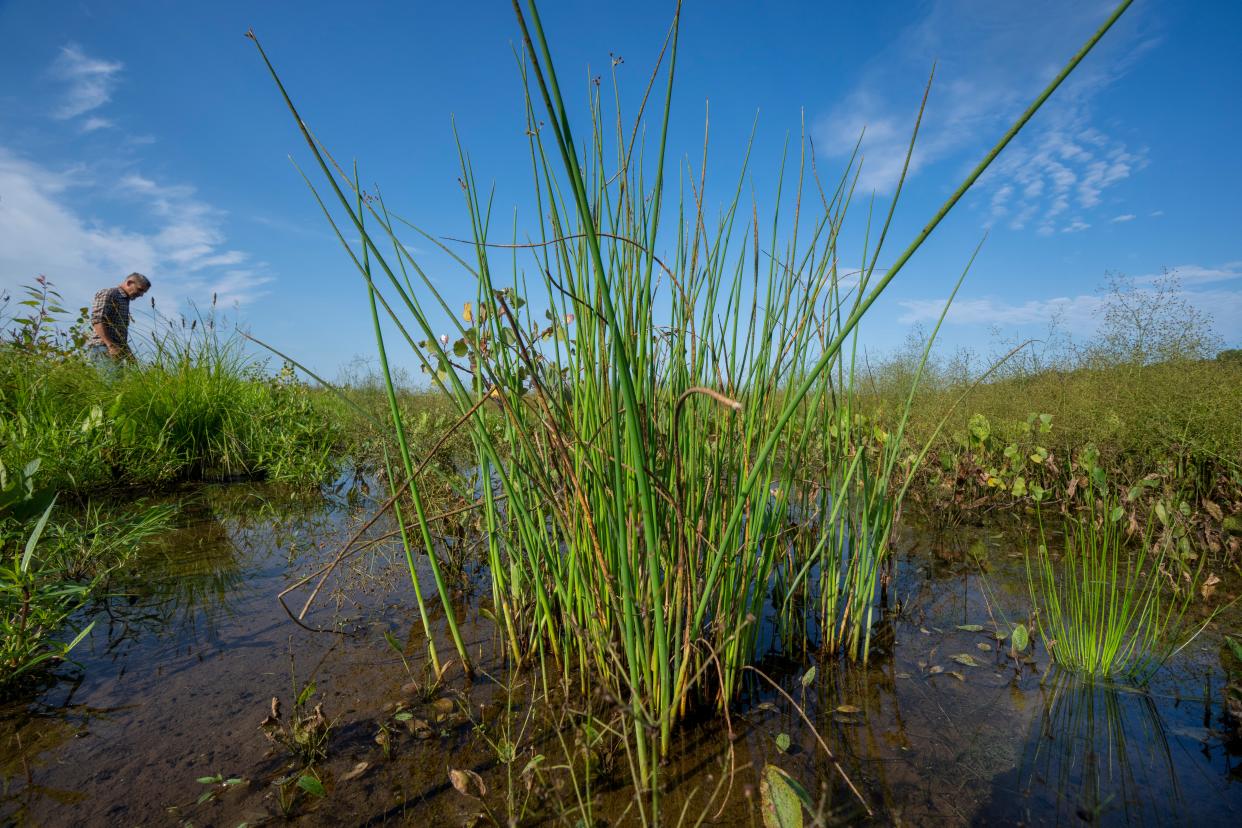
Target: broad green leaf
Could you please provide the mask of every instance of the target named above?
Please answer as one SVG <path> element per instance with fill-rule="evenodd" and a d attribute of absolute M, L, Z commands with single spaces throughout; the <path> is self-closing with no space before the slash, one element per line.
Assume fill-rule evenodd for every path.
<path fill-rule="evenodd" d="M 765 828 L 801 828 L 803 824 L 803 802 L 792 784 L 793 780 L 789 775 L 774 765 L 765 765 L 760 784 L 761 812 Z"/>
<path fill-rule="evenodd" d="M 787 752 L 791 744 L 791 737 L 786 733 L 782 732 L 776 736 L 775 740 L 776 746 L 779 752 L 783 753 Z"/>
<path fill-rule="evenodd" d="M 303 775 L 298 778 L 297 783 L 298 787 L 310 794 L 322 798 L 326 796 L 326 791 L 319 779 L 309 775 Z"/>
<path fill-rule="evenodd" d="M 1021 652 L 1025 651 L 1029 643 L 1029 633 L 1025 625 L 1019 624 L 1014 627 L 1012 634 L 1012 645 L 1015 652 Z"/>
<path fill-rule="evenodd" d="M 812 666 L 804 673 L 801 679 L 801 684 L 803 688 L 809 687 L 814 680 L 816 675 L 816 667 Z"/>
<path fill-rule="evenodd" d="M 30 560 L 36 547 L 40 537 L 45 528 L 51 512 L 55 504 L 56 497 L 53 497 L 52 501 L 45 510 L 38 521 L 26 543 L 24 553 L 20 563 L 20 571 L 24 572 L 28 571 Z"/>

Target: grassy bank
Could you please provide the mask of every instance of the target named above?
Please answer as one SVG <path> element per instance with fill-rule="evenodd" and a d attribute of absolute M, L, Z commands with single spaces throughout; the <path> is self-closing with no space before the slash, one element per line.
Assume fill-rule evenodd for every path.
<path fill-rule="evenodd" d="M 119 487 L 152 488 L 192 480 L 246 476 L 291 482 L 318 482 L 329 476 L 345 443 L 341 424 L 316 404 L 314 395 L 287 372 L 272 376 L 264 364 L 245 355 L 237 341 L 219 336 L 211 325 L 169 329 L 138 347 L 138 361 L 106 371 L 84 359 L 80 333 L 62 324 L 55 294 L 46 283 L 30 290 L 45 299 L 28 314 L 7 321 L 0 350 L 0 460 L 9 469 L 20 468 L 35 458 L 41 459 L 41 485 L 60 491 L 82 493 Z"/>
<path fill-rule="evenodd" d="M 1194 563 L 1202 552 L 1236 558 L 1242 548 L 1242 375 L 1242 363 L 1190 354 L 1157 362 L 1084 360 L 1033 370 L 1010 370 L 1007 376 L 977 384 L 944 371 L 931 378 L 920 393 L 907 428 L 910 452 L 930 443 L 927 461 L 913 473 L 909 501 L 940 525 L 949 526 L 994 515 L 1022 515 L 1029 508 L 1081 509 L 1089 492 L 1102 495 L 1111 490 L 1126 515 L 1130 536 L 1151 525 L 1156 543 L 1166 547 L 1185 563 Z M 865 408 L 881 429 L 894 418 L 891 412 L 900 397 L 891 390 L 903 372 L 897 364 L 876 371 Z"/>

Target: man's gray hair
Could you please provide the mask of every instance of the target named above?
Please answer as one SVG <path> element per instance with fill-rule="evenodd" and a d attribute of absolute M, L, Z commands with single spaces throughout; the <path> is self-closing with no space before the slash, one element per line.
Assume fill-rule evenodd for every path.
<path fill-rule="evenodd" d="M 127 276 L 125 281 L 135 281 L 144 291 L 150 289 L 151 283 L 147 276 L 137 272 L 133 272 Z"/>

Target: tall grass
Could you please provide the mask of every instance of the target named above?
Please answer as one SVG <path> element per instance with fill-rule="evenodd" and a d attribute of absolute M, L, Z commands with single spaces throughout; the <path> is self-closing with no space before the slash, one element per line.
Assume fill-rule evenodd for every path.
<path fill-rule="evenodd" d="M 1050 553 L 1041 529 L 1041 544 L 1026 556 L 1028 583 L 1040 635 L 1052 657 L 1062 667 L 1092 676 L 1125 678 L 1144 685 L 1173 653 L 1187 645 L 1202 628 L 1187 631 L 1184 621 L 1203 569 L 1185 581 L 1168 571 L 1164 550 L 1151 544 L 1149 531 L 1133 556 L 1126 547 L 1126 527 L 1122 520 L 1123 511 L 1110 500 L 1092 497 L 1087 513 L 1067 518 L 1063 555 L 1057 561 Z"/>
<path fill-rule="evenodd" d="M 398 237 L 398 222 L 379 197 L 364 197 L 306 126 L 267 57 L 263 56 L 325 179 L 327 199 L 307 180 L 383 314 L 461 413 L 474 445 L 477 501 L 486 531 L 495 614 L 514 662 L 533 660 L 568 677 L 596 675 L 631 714 L 637 784 L 655 790 L 657 761 L 670 750 L 674 726 L 694 705 L 727 705 L 737 690 L 742 669 L 759 655 L 761 624 L 778 581 L 790 596 L 768 620 L 785 640 L 865 659 L 875 590 L 899 493 L 891 484 L 900 441 L 863 430 L 855 413 L 855 345 L 859 321 L 945 215 L 1124 10 L 1126 1 L 1052 82 L 885 271 L 877 269 L 897 202 L 859 248 L 861 266 L 845 266 L 838 243 L 857 178 L 856 163 L 824 189 L 804 149 L 777 183 L 794 207 L 761 225 L 756 205 L 743 206 L 744 168 L 718 220 L 708 223 L 705 159 L 687 199 L 667 207 L 664 164 L 677 54 L 679 16 L 675 16 L 666 45 L 664 103 L 654 153 L 629 132 L 606 116 L 599 91 L 592 94 L 584 143 L 574 133 L 536 7 L 514 5 L 524 44 L 522 66 L 537 223 L 526 242 L 513 228 L 507 244 L 495 244 L 491 207 L 463 150 L 461 173 L 472 237 L 469 258 L 457 258 L 478 288 L 459 319 Z M 412 458 L 403 458 L 423 548 L 434 565 L 433 517 L 425 514 Z M 813 440 L 828 443 L 823 466 L 808 477 L 803 461 Z M 432 321 L 443 313 L 456 322 L 456 342 L 440 343 Z M 433 572 L 453 631 L 453 615 L 438 568 Z M 497 410 L 502 426 L 496 431 L 482 404 Z M 387 362 L 385 333 L 376 323 L 382 362 Z M 399 409 L 393 405 L 394 428 L 403 430 Z M 469 653 L 458 643 L 458 654 L 469 670 Z"/>
<path fill-rule="evenodd" d="M 319 409 L 305 387 L 268 375 L 263 365 L 242 353 L 239 341 L 201 328 L 194 333 L 168 332 L 153 339 L 148 357 L 109 376 L 102 373 L 73 350 L 57 351 L 0 344 L 0 463 L 18 469 L 34 458 L 42 459 L 41 483 L 55 490 L 82 492 L 116 486 L 155 487 L 189 479 L 255 475 L 284 481 L 320 481 L 332 472 L 341 441 L 338 425 Z"/>

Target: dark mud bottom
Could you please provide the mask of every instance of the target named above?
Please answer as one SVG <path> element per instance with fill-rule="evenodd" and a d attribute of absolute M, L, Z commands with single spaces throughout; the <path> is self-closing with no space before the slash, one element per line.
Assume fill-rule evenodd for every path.
<path fill-rule="evenodd" d="M 500 825 L 524 802 L 533 823 L 585 825 L 568 773 L 521 774 L 536 755 L 551 770 L 590 735 L 553 727 L 557 712 L 530 701 L 535 678 L 504 676 L 491 621 L 477 613 L 478 600 L 462 600 L 463 635 L 487 675 L 470 683 L 453 667 L 444 688 L 424 697 L 409 686 L 424 675 L 426 651 L 403 558 L 391 549 L 355 559 L 345 576 L 330 581 L 308 622 L 338 632 L 310 633 L 294 625 L 276 601 L 278 591 L 326 561 L 368 503 L 291 497 L 267 486 L 206 487 L 184 503 L 185 526 L 143 556 L 134 573 L 91 613 L 97 626 L 74 654 L 80 665 L 33 695 L 0 709 L 0 823 L 20 825 L 253 825 L 288 818 L 306 824 L 486 825 L 485 808 Z M 1083 683 L 1046 671 L 1047 655 L 1017 670 L 987 633 L 960 630 L 957 625 L 993 625 L 973 566 L 963 553 L 969 541 L 986 543 L 991 597 L 1014 617 L 1027 605 L 1019 544 L 996 537 L 937 539 L 910 533 L 869 667 L 824 663 L 805 694 L 798 679 L 805 667 L 770 659 L 762 666 L 800 701 L 881 824 L 1238 824 L 1242 808 L 1242 759 L 1223 741 L 1220 697 L 1226 679 L 1220 627 L 1237 628 L 1237 614 L 1208 630 L 1144 693 Z M 682 727 L 673 760 L 662 771 L 665 824 L 758 825 L 759 773 L 768 762 L 780 766 L 812 792 L 832 822 L 868 821 L 811 731 L 783 698 L 757 680 L 732 714 L 733 742 L 715 720 Z M 325 796 L 298 788 L 288 753 L 269 742 L 258 728 L 276 695 L 287 718 L 296 692 L 311 680 L 330 727 L 327 759 L 316 764 Z M 591 815 L 599 825 L 638 824 L 623 756 L 591 782 Z M 449 770 L 475 770 L 488 790 L 481 803 L 454 790 Z M 403 645 L 407 667 L 383 638 L 387 630 Z M 453 651 L 447 639 L 436 641 L 443 658 Z M 777 735 L 788 734 L 789 747 L 779 751 Z"/>

